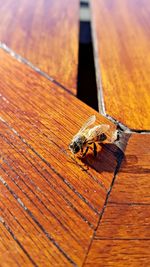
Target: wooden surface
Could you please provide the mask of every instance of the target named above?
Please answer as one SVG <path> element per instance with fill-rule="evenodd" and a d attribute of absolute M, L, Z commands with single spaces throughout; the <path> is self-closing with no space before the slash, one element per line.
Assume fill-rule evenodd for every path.
<path fill-rule="evenodd" d="M 133 205 L 111 204 L 109 202 L 105 211 L 104 216 L 101 222 L 97 231 L 96 238 L 99 239 L 103 238 L 108 239 L 110 238 L 115 239 L 146 239 L 150 239 L 150 205 L 141 205 L 141 202 L 139 205 L 131 204 Z"/>
<path fill-rule="evenodd" d="M 1 107 L 0 114 L 0 145 L 1 149 L 0 166 L 0 188 L 1 208 L 0 214 L 1 230 L 4 236 L 7 232 L 6 240 L 2 241 L 2 246 L 5 247 L 8 237 L 11 241 L 12 245 L 16 242 L 16 248 L 15 253 L 9 242 L 7 253 L 10 259 L 10 263 L 14 261 L 14 255 L 19 258 L 22 257 L 22 266 L 26 266 L 29 260 L 31 265 L 35 263 L 40 266 L 69 266 L 74 264 L 81 267 L 86 254 L 92 237 L 97 224 L 118 165 L 118 158 L 120 151 L 113 145 L 104 145 L 100 148 L 96 160 L 91 151 L 84 160 L 77 159 L 75 160 L 68 150 L 68 145 L 72 137 L 80 128 L 86 118 L 93 114 L 97 114 L 97 123 L 109 123 L 113 131 L 116 128 L 109 121 L 53 83 L 49 81 L 34 71 L 30 68 L 19 62 L 0 48 L 0 57 L 3 63 L 0 66 L 0 81 L 1 85 L 0 102 Z M 5 261 L 5 254 L 3 249 L 0 253 L 1 262 Z"/>
<path fill-rule="evenodd" d="M 126 151 L 125 156 L 122 162 L 120 171 L 117 176 L 109 198 L 107 202 L 107 205 L 97 230 L 95 233 L 93 241 L 91 246 L 84 266 L 128 266 L 150 266 L 150 260 L 149 248 L 150 242 L 150 204 L 149 200 L 150 176 L 150 135 L 141 135 L 133 134 L 130 139 Z"/>
<path fill-rule="evenodd" d="M 129 241 L 121 240 L 95 240 L 90 250 L 89 256 L 85 265 L 83 266 L 88 267 L 116 267 L 114 266 L 123 267 L 128 266 L 132 267 L 149 266 L 150 262 L 149 256 L 149 252 L 150 240 L 147 241 L 143 240 L 133 240 Z"/>
<path fill-rule="evenodd" d="M 92 0 L 92 21 L 93 37 L 97 79 L 99 92 L 98 93 L 101 98 L 101 90 L 104 98 L 99 101 L 100 111 L 108 114 L 122 123 L 132 129 L 150 130 L 150 82 L 149 78 L 150 74 L 150 55 L 149 51 L 150 35 L 149 27 L 150 29 L 150 7 L 149 0 L 128 0 L 124 1 L 116 0 Z"/>
<path fill-rule="evenodd" d="M 120 169 L 120 173 L 114 185 L 114 193 L 110 197 L 111 202 L 119 203 L 138 204 L 138 203 L 145 204 L 150 204 L 150 195 L 149 191 L 150 185 L 150 135 L 142 134 L 134 134 L 131 138 L 128 146 L 126 152 L 126 154 L 122 163 L 122 168 Z"/>
<path fill-rule="evenodd" d="M 78 49 L 79 14 L 79 0 L 56 0 L 58 1 L 52 0 L 16 0 L 18 1 L 11 0 L 7 0 L 4 2 L 0 0 L 0 16 L 1 20 L 0 27 L 0 41 L 3 42 L 17 53 L 28 60 L 50 76 L 69 89 L 72 93 L 76 94 L 77 80 Z"/>
<path fill-rule="evenodd" d="M 78 15 L 79 1 L 60 1 L 17 1 L 7 0 L 1 4 L 0 13 L 1 17 L 0 34 L 0 40 L 8 45 L 8 49 L 0 47 L 0 190 L 0 266 L 4 267 L 17 266 L 78 266 L 104 267 L 111 266 L 150 266 L 149 248 L 150 242 L 150 139 L 150 134 L 132 134 L 122 133 L 122 137 L 113 144 L 108 143 L 116 126 L 92 109 L 77 99 L 70 92 L 75 94 L 78 44 Z M 149 129 L 149 81 L 148 74 L 149 62 L 148 37 L 149 13 L 148 1 L 120 1 L 110 0 L 102 1 L 98 0 L 91 3 L 94 11 L 93 22 L 95 26 L 93 33 L 99 49 L 100 55 L 97 65 L 102 67 L 102 82 L 106 111 L 112 111 L 108 114 L 120 120 L 129 127 L 139 129 Z M 95 159 L 91 150 L 84 159 L 78 157 L 74 158 L 68 148 L 70 141 L 88 117 L 94 114 L 98 117 L 96 123 L 106 123 L 110 125 L 110 131 L 108 135 L 108 142 L 98 147 L 98 154 Z M 31 67 L 16 55 L 12 53 L 11 49 L 35 65 Z M 37 66 L 58 81 L 53 81 L 37 70 Z M 97 68 L 97 78 L 99 73 Z"/>

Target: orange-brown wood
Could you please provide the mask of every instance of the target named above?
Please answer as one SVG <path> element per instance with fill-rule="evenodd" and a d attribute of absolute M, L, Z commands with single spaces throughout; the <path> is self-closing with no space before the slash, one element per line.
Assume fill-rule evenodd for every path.
<path fill-rule="evenodd" d="M 97 230 L 94 236 L 94 240 L 88 254 L 86 261 L 85 266 L 127 266 L 125 265 L 134 266 L 145 266 L 149 265 L 150 261 L 149 247 L 150 241 L 150 205 L 149 198 L 150 176 L 150 135 L 133 134 L 129 140 L 124 159 L 121 165 L 121 168 L 117 176 L 105 209 Z"/>
<path fill-rule="evenodd" d="M 15 137 L 8 129 L 4 129 L 5 132 L 9 132 L 7 137 L 3 134 L 4 143 L 1 139 L 1 146 L 3 150 L 8 152 L 4 156 L 1 172 L 2 180 L 1 182 L 5 181 L 8 185 L 10 190 L 22 201 L 25 208 L 27 207 L 27 213 L 32 213 L 31 218 L 39 223 L 52 238 L 61 246 L 63 250 L 67 251 L 77 262 L 81 261 L 84 254 L 84 245 L 88 246 L 88 243 L 92 234 L 92 230 L 87 223 L 69 204 L 64 197 L 57 192 L 57 188 L 59 184 L 59 180 L 57 181 L 58 185 L 54 188 L 53 183 L 51 181 L 51 177 L 50 173 L 46 175 L 39 168 L 37 162 L 35 165 L 30 163 L 30 157 L 32 156 L 24 144 L 17 139 Z M 19 216 L 18 221 L 19 224 L 21 218 L 22 224 L 28 224 L 32 237 L 37 235 L 27 222 L 23 223 L 23 219 L 18 209 Z M 2 202 L 11 209 L 10 206 L 10 201 L 7 205 L 7 200 L 4 195 Z M 14 232 L 16 228 L 12 228 L 12 224 L 10 220 L 6 221 Z M 7 218 L 4 211 L 2 215 L 5 221 Z M 20 238 L 23 238 L 23 234 L 19 230 Z M 39 243 L 42 242 L 42 236 L 39 240 Z M 31 243 L 31 247 L 34 249 L 34 244 Z M 32 253 L 33 257 L 38 257 L 33 253 Z M 39 260 L 45 261 L 41 257 Z M 13 198 L 9 197 L 9 201 Z M 17 213 L 13 215 L 16 217 Z M 80 230 L 78 229 L 80 224 Z M 9 137 L 10 134 L 11 140 Z"/>
<path fill-rule="evenodd" d="M 69 1 L 71 0 L 45 0 L 25 0 L 21 1 L 7 0 L 4 2 L 0 0 L 0 15 L 1 19 L 0 28 L 0 41 L 5 43 L 16 52 L 33 63 L 37 67 L 48 74 L 70 90 L 71 92 L 76 93 L 77 79 L 78 48 L 79 14 L 79 0 Z"/>
<path fill-rule="evenodd" d="M 140 0 L 142 1 L 132 0 L 121 1 L 119 0 L 92 0 L 92 12 L 93 36 L 97 77 L 99 92 L 102 90 L 104 99 L 105 112 L 129 127 L 133 129 L 150 130 L 150 80 L 149 76 L 150 64 L 150 55 L 149 51 L 150 35 L 149 27 L 150 29 L 150 5 L 149 0 Z M 100 108 L 102 105 L 101 100 L 100 102 Z"/>
<path fill-rule="evenodd" d="M 39 266 L 45 265 L 43 266 L 73 266 L 66 258 L 62 253 L 51 241 L 43 232 L 41 227 L 39 227 L 33 219 L 28 212 L 29 210 L 22 206 L 24 204 L 18 196 L 18 200 L 17 198 L 18 194 L 17 190 L 13 192 L 13 187 L 10 189 L 9 185 L 5 186 L 0 185 L 0 191 L 1 189 L 0 198 L 0 206 L 2 218 L 1 217 L 0 231 L 0 235 L 2 239 L 2 244 L 4 244 L 4 248 L 0 252 L 1 266 L 10 266 L 11 261 L 17 262 L 16 266 L 32 266 L 34 265 Z M 41 210 L 41 217 L 45 217 Z M 1 173 L 5 180 L 5 175 L 1 172 Z M 1 176 L 1 183 L 3 178 Z M 13 198 L 15 194 L 16 198 Z M 7 171 L 7 176 L 9 175 Z M 8 260 L 6 257 L 7 254 Z M 35 220 L 37 219 L 35 216 Z"/>
<path fill-rule="evenodd" d="M 16 267 L 17 266 L 20 264 L 22 266 L 33 266 L 31 262 L 28 258 L 27 256 L 19 246 L 5 227 L 2 223 L 2 219 L 0 219 L 1 220 L 0 227 L 0 265 L 5 267 L 12 266 Z"/>
<path fill-rule="evenodd" d="M 121 168 L 118 176 L 115 182 L 112 193 L 110 196 L 110 202 L 121 203 L 136 204 L 140 203 L 141 204 L 150 204 L 150 196 L 149 192 L 150 184 L 150 134 L 133 134 L 129 141 L 126 151 L 124 159 L 122 162 Z"/>
<path fill-rule="evenodd" d="M 111 127 L 109 138 L 112 132 L 115 128 L 109 121 L 53 83 L 48 81 L 30 68 L 19 62 L 6 53 L 0 49 L 0 57 L 3 63 L 0 66 L 0 81 L 1 85 L 0 100 L 1 109 L 0 112 L 0 127 L 1 131 L 0 140 L 1 153 L 0 164 L 1 186 L 2 210 L 0 215 L 13 232 L 14 235 L 27 250 L 33 261 L 37 262 L 38 249 L 34 254 L 34 248 L 33 241 L 29 237 L 35 238 L 34 226 L 41 232 L 37 243 L 44 242 L 39 245 L 39 249 L 43 251 L 41 259 L 38 259 L 38 266 L 47 263 L 46 256 L 52 266 L 70 266 L 70 264 L 76 264 L 81 267 L 86 254 L 97 223 L 118 164 L 116 152 L 119 156 L 120 151 L 111 144 L 104 145 L 98 149 L 98 157 L 95 159 L 90 150 L 86 158 L 82 160 L 77 157 L 76 161 L 68 150 L 68 145 L 72 137 L 79 129 L 85 120 L 92 114 L 96 114 L 97 118 L 97 123 L 108 123 Z M 24 224 L 27 225 L 28 236 L 24 240 L 25 231 L 19 227 L 25 227 Z M 58 257 L 58 265 L 54 255 L 62 252 L 62 257 Z M 27 223 L 28 219 L 33 226 Z M 53 252 L 53 244 L 56 252 Z M 53 262 L 51 257 L 54 254 Z M 29 243 L 29 249 L 26 248 Z M 50 255 L 46 254 L 48 250 Z M 52 243 L 50 247 L 49 242 Z"/>
<path fill-rule="evenodd" d="M 86 267 L 117 267 L 115 266 L 122 267 L 128 266 L 132 267 L 149 266 L 150 264 L 149 248 L 150 244 L 150 240 L 118 240 L 94 240 L 94 241 L 90 250 L 89 255 L 85 264 L 83 265 Z"/>
<path fill-rule="evenodd" d="M 150 241 L 150 205 L 116 205 L 108 204 L 98 228 L 95 239 L 149 239 Z M 113 193 L 113 188 L 112 191 Z"/>

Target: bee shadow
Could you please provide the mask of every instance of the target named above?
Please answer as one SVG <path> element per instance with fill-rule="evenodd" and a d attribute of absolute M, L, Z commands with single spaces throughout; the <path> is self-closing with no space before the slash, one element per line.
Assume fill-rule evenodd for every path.
<path fill-rule="evenodd" d="M 80 159 L 86 166 L 92 168 L 98 172 L 100 173 L 102 172 L 106 172 L 117 173 L 120 167 L 122 160 L 125 156 L 123 151 L 118 147 L 114 144 L 102 144 L 98 146 L 98 149 L 97 156 L 95 157 L 92 152 L 87 153 L 85 157 Z"/>
<path fill-rule="evenodd" d="M 147 159 L 147 163 L 145 162 L 144 161 L 144 165 L 142 160 L 138 158 L 138 156 L 130 154 L 128 154 L 123 160 L 122 165 L 121 163 L 121 168 L 120 172 L 123 173 L 130 174 L 130 173 L 134 174 L 138 174 L 138 175 L 142 174 L 146 175 L 145 174 L 149 175 L 150 173 L 150 166 Z"/>

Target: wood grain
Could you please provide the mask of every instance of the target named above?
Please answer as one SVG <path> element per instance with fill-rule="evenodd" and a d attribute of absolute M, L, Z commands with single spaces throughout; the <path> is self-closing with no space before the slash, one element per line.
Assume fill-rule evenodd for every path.
<path fill-rule="evenodd" d="M 21 206 L 21 199 L 15 199 L 12 193 L 13 191 L 13 186 L 10 190 L 9 186 L 2 186 L 2 182 L 0 186 L 1 191 L 0 196 L 0 206 L 2 217 L 1 224 L 1 230 L 2 244 L 4 243 L 5 247 L 0 253 L 2 266 L 9 266 L 12 260 L 18 264 L 22 266 L 43 266 L 43 264 L 46 266 L 60 266 L 72 266 L 72 265 L 53 243 L 46 236 L 40 227 L 36 223 L 33 219 L 29 214 L 26 208 Z M 9 256 L 9 260 L 5 259 L 7 254 Z M 17 195 L 17 191 L 13 193 Z"/>
<path fill-rule="evenodd" d="M 12 266 L 16 267 L 19 263 L 22 266 L 33 266 L 31 262 L 28 258 L 27 256 L 19 246 L 5 227 L 1 222 L 0 225 L 0 266 L 9 267 L 7 266 Z"/>
<path fill-rule="evenodd" d="M 150 205 L 113 205 L 108 203 L 100 224 L 97 231 L 95 239 L 149 239 L 150 241 Z"/>
<path fill-rule="evenodd" d="M 107 200 L 107 204 L 97 230 L 94 236 L 93 242 L 86 259 L 85 266 L 145 266 L 149 265 L 150 261 L 149 247 L 150 241 L 150 201 L 149 203 L 150 171 L 149 163 L 150 161 L 150 135 L 142 134 L 132 134 L 127 146 L 124 159 L 123 159 L 120 170 L 117 176 L 109 197 Z"/>
<path fill-rule="evenodd" d="M 7 0 L 4 2 L 0 0 L 0 15 L 1 19 L 0 30 L 0 40 L 5 43 L 18 54 L 32 62 L 37 67 L 48 74 L 70 90 L 72 93 L 76 93 L 77 81 L 78 48 L 78 35 L 79 27 L 78 23 L 79 19 L 79 0 L 75 0 L 71 1 L 67 0 L 62 1 L 60 0 L 32 0 L 34 1 L 26 0 L 19 0 L 15 1 L 11 0 Z"/>
<path fill-rule="evenodd" d="M 90 250 L 89 257 L 88 256 L 86 263 L 83 265 L 86 267 L 114 267 L 119 266 L 123 267 L 128 266 L 132 267 L 149 266 L 150 262 L 149 249 L 150 244 L 150 240 L 145 241 L 145 240 L 141 241 L 137 240 L 129 240 L 131 241 L 125 240 L 94 240 L 94 241 Z"/>
<path fill-rule="evenodd" d="M 0 103 L 1 107 L 0 114 L 0 126 L 1 132 L 0 136 L 1 156 L 0 164 L 1 170 L 1 186 L 5 193 L 2 196 L 2 204 L 6 206 L 9 210 L 3 208 L 1 216 L 12 230 L 17 239 L 27 248 L 27 242 L 30 243 L 28 252 L 35 262 L 37 261 L 36 256 L 33 252 L 34 248 L 30 235 L 34 236 L 34 229 L 28 225 L 29 237 L 28 241 L 22 239 L 25 233 L 19 230 L 24 224 L 25 216 L 36 226 L 38 231 L 42 231 L 42 236 L 48 239 L 45 245 L 45 251 L 50 248 L 49 243 L 51 241 L 57 251 L 62 253 L 59 264 L 61 266 L 60 262 L 64 259 L 68 261 L 65 266 L 70 266 L 70 263 L 81 266 L 87 252 L 93 232 L 97 225 L 99 217 L 112 182 L 118 163 L 119 149 L 111 144 L 104 145 L 99 149 L 97 159 L 92 155 L 92 151 L 88 153 L 87 157 L 81 161 L 81 158 L 74 159 L 68 150 L 68 145 L 71 139 L 88 117 L 94 113 L 97 117 L 97 123 L 107 123 L 111 125 L 110 138 L 111 132 L 116 128 L 109 121 L 93 110 L 69 94 L 63 89 L 50 82 L 27 66 L 17 61 L 2 50 L 0 50 L 0 57 L 3 63 L 0 66 L 0 80 L 1 84 Z M 43 261 L 44 263 L 46 256 L 51 263 L 51 256 L 47 256 L 43 250 Z M 22 211 L 16 211 L 16 204 Z M 11 219 L 7 218 L 9 217 L 10 206 L 11 208 Z M 54 256 L 52 266 L 56 265 Z M 39 249 L 42 249 L 43 245 L 39 245 Z M 14 225 L 10 224 L 14 219 Z M 38 264 L 41 265 L 40 258 Z"/>
<path fill-rule="evenodd" d="M 95 57 L 98 86 L 100 92 L 102 89 L 104 100 L 105 112 L 130 128 L 144 130 L 150 130 L 150 81 L 149 77 L 150 63 L 150 55 L 149 50 L 150 34 L 149 30 L 150 26 L 150 9 L 149 0 L 128 0 L 124 1 L 116 0 L 92 0 L 92 17 Z M 102 106 L 101 101 L 100 102 L 100 106 Z"/>
<path fill-rule="evenodd" d="M 112 193 L 110 196 L 110 202 L 121 203 L 136 204 L 140 203 L 141 204 L 150 204 L 150 194 L 149 192 L 150 184 L 150 135 L 148 134 L 133 134 L 129 141 L 126 151 L 124 159 L 122 162 L 120 171 L 115 182 Z"/>

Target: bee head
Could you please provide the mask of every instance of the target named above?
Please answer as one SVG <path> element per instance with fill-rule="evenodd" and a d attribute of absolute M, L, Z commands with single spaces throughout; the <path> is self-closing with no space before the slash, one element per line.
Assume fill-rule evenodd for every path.
<path fill-rule="evenodd" d="M 69 148 L 73 154 L 75 154 L 79 152 L 80 148 L 80 147 L 77 142 L 73 141 L 75 142 L 72 142 L 69 146 Z"/>

